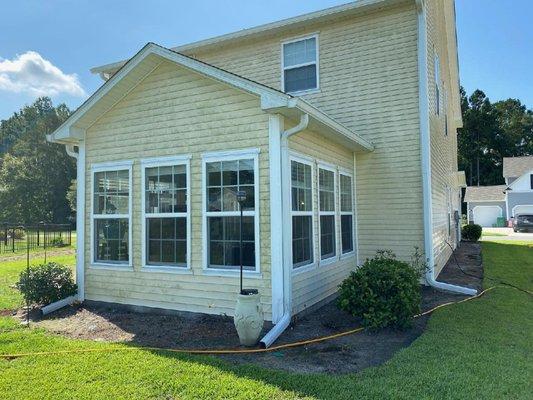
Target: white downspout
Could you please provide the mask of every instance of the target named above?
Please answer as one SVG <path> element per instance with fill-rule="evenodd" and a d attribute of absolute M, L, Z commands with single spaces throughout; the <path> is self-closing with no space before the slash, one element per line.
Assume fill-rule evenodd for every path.
<path fill-rule="evenodd" d="M 427 64 L 427 44 L 426 21 L 425 0 L 416 0 L 418 15 L 418 62 L 419 84 L 419 107 L 421 139 L 421 157 L 423 201 L 424 246 L 428 264 L 428 269 L 426 273 L 426 280 L 429 285 L 438 289 L 469 295 L 475 295 L 477 290 L 447 283 L 439 282 L 435 279 L 433 243 L 432 198 L 431 187 L 431 150 L 429 120 Z"/>
<path fill-rule="evenodd" d="M 282 123 L 277 124 L 279 129 L 271 133 L 270 147 L 271 169 L 278 167 L 279 171 L 271 171 L 271 194 L 276 194 L 270 198 L 272 203 L 271 210 L 277 209 L 277 214 L 271 211 L 271 229 L 278 228 L 278 238 L 271 233 L 273 245 L 271 249 L 273 264 L 270 268 L 275 269 L 274 262 L 281 262 L 281 273 L 277 279 L 273 275 L 272 301 L 274 326 L 260 341 L 260 347 L 265 348 L 270 347 L 289 325 L 291 320 L 292 300 L 292 236 L 290 170 L 288 140 L 290 136 L 298 133 L 307 128 L 309 121 L 309 114 L 302 114 L 299 124 L 286 131 L 282 131 Z M 283 299 L 282 305 L 278 303 L 280 291 Z M 281 254 L 277 255 L 273 253 L 281 250 Z M 282 314 L 278 315 L 280 309 L 284 310 Z M 272 121 L 270 129 L 274 129 Z"/>

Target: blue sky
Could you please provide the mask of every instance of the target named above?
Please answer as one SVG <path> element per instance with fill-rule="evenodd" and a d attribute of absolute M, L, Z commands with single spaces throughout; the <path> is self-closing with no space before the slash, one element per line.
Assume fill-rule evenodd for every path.
<path fill-rule="evenodd" d="M 0 118 L 6 118 L 25 104 L 31 103 L 39 94 L 48 93 L 56 103 L 65 102 L 74 109 L 101 84 L 100 78 L 90 73 L 88 68 L 130 57 L 148 41 L 170 47 L 345 3 L 346 0 L 252 0 L 138 1 L 62 0 L 38 1 L 16 0 L 2 4 L 2 15 L 0 43 Z M 510 97 L 518 98 L 533 109 L 533 0 L 456 0 L 461 84 L 470 92 L 476 88 L 482 88 L 493 101 Z"/>

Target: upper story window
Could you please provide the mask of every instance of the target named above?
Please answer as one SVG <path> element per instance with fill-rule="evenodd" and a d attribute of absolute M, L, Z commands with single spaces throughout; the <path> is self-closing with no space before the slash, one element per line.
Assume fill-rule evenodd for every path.
<path fill-rule="evenodd" d="M 319 85 L 318 66 L 318 37 L 315 35 L 310 37 L 290 41 L 282 43 L 282 81 L 283 91 L 287 93 L 295 93 L 318 89 Z"/>

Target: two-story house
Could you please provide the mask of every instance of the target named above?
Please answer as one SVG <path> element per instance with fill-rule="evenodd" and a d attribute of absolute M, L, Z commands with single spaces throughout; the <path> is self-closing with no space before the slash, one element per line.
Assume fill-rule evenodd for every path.
<path fill-rule="evenodd" d="M 484 227 L 490 227 L 496 224 L 499 217 L 510 220 L 521 214 L 533 214 L 533 156 L 525 156 L 521 157 L 503 157 L 503 176 L 505 180 L 505 185 L 482 186 L 476 187 L 467 187 L 464 200 L 467 203 L 468 221 L 478 224 Z"/>
<path fill-rule="evenodd" d="M 464 174 L 457 171 L 457 129 L 461 124 L 454 3 L 450 0 L 363 0 L 170 49 L 149 43 L 130 59 L 91 69 L 106 81 L 50 138 L 65 145 L 78 162 L 78 243 L 77 276 L 81 299 L 204 313 L 233 314 L 239 284 L 240 238 L 237 191 L 247 192 L 243 208 L 243 254 L 245 287 L 258 288 L 266 317 L 281 333 L 294 314 L 332 298 L 345 276 L 380 249 L 391 249 L 401 260 L 409 260 L 417 247 L 425 254 L 429 267 L 425 280 L 435 287 L 469 293 L 476 291 L 435 281 L 458 241 L 457 217 Z"/>

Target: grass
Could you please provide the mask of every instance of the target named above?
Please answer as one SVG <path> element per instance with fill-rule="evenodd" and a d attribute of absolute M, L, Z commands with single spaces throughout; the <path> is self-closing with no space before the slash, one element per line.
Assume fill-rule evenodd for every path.
<path fill-rule="evenodd" d="M 483 232 L 482 235 L 482 237 L 507 237 L 508 235 L 508 234 L 493 232 L 486 232 L 488 233 Z"/>
<path fill-rule="evenodd" d="M 5 255 L 0 255 L 0 310 L 9 310 L 18 308 L 22 303 L 22 298 L 19 292 L 12 287 L 18 280 L 20 272 L 27 267 L 26 252 L 18 252 Z M 64 247 L 66 248 L 50 249 L 47 252 L 47 261 L 54 261 L 66 265 L 74 267 L 75 263 L 75 256 L 72 248 Z M 30 264 L 38 264 L 44 262 L 44 250 L 35 250 L 30 253 Z"/>
<path fill-rule="evenodd" d="M 0 360 L 0 398 L 109 399 L 224 399 L 228 398 L 255 399 L 288 399 L 301 398 L 324 399 L 408 399 L 413 398 L 442 399 L 529 398 L 532 391 L 533 313 L 532 300 L 529 295 L 509 288 L 499 288 L 476 300 L 439 310 L 430 319 L 427 331 L 409 347 L 399 352 L 387 364 L 355 374 L 341 376 L 292 374 L 249 366 L 232 366 L 212 357 L 179 356 L 166 353 L 141 350 L 119 352 L 83 353 L 42 357 L 37 356 L 11 360 Z M 486 276 L 500 279 L 533 290 L 533 248 L 531 244 L 515 242 L 483 242 L 483 251 Z M 9 318 L 0 318 L 0 325 L 0 352 L 9 353 L 47 350 L 99 348 L 107 350 L 127 345 L 70 340 L 49 334 L 42 330 L 22 328 Z M 485 280 L 485 286 L 492 286 L 492 281 Z"/>

